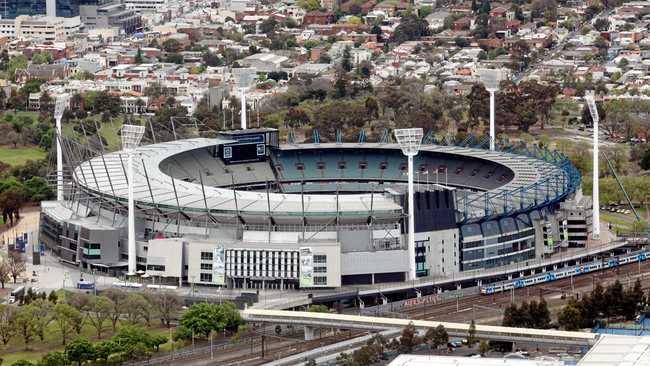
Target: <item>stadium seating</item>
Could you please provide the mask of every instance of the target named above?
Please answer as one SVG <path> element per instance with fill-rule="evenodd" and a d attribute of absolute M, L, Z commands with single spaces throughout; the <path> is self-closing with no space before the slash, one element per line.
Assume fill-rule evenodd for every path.
<path fill-rule="evenodd" d="M 278 173 L 279 180 L 285 183 L 305 181 L 378 181 L 397 182 L 406 181 L 406 158 L 397 151 L 377 149 L 338 149 L 316 150 L 276 150 L 272 152 L 271 158 Z M 444 183 L 446 174 L 447 183 L 452 186 L 461 186 L 484 190 L 495 189 L 513 179 L 513 173 L 509 169 L 495 163 L 483 159 L 440 153 L 422 152 L 415 158 L 414 165 L 416 170 L 415 181 L 435 183 L 437 170 L 438 183 Z M 287 191 L 291 191 L 295 188 L 287 187 Z M 340 183 L 338 188 L 344 187 Z M 327 190 L 325 184 L 323 190 Z"/>

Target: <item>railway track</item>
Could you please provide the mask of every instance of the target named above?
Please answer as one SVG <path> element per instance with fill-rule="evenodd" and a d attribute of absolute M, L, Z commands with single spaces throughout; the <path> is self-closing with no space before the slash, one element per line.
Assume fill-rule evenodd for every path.
<path fill-rule="evenodd" d="M 630 264 L 585 275 L 576 276 L 542 284 L 535 285 L 490 295 L 473 295 L 460 298 L 456 300 L 447 300 L 434 304 L 419 305 L 398 311 L 413 319 L 431 319 L 451 321 L 459 318 L 457 314 L 476 309 L 494 309 L 494 315 L 503 310 L 511 303 L 514 297 L 515 304 L 536 299 L 541 295 L 545 296 L 549 294 L 569 295 L 573 292 L 577 293 L 590 292 L 597 282 L 605 286 L 619 279 L 625 286 L 633 284 L 636 279 L 632 276 L 645 275 L 650 275 L 650 261 Z M 643 290 L 650 288 L 650 283 L 646 284 L 642 281 Z M 630 279 L 628 284 L 626 279 Z"/>

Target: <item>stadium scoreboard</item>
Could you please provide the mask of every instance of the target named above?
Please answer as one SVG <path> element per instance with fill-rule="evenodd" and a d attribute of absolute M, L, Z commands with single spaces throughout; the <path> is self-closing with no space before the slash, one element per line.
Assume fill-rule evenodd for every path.
<path fill-rule="evenodd" d="M 260 161 L 266 160 L 269 148 L 275 148 L 279 147 L 279 143 L 278 130 L 270 128 L 260 128 L 255 129 L 224 131 L 219 133 L 219 138 L 235 141 L 230 143 L 219 145 L 215 152 L 226 164 L 233 164 Z"/>

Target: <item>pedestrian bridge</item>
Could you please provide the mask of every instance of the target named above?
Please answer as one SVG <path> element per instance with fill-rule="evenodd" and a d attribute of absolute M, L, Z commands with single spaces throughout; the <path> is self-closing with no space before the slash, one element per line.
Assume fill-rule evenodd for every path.
<path fill-rule="evenodd" d="M 242 317 L 248 322 L 262 322 L 278 324 L 305 325 L 305 338 L 310 339 L 313 335 L 313 329 L 318 327 L 344 329 L 357 329 L 373 331 L 380 331 L 403 328 L 411 322 L 419 329 L 435 328 L 439 325 L 443 325 L 451 337 L 466 337 L 469 329 L 469 324 L 432 321 L 363 316 L 340 314 L 292 311 L 253 309 L 249 308 L 241 312 Z M 535 343 L 551 345 L 593 346 L 598 339 L 599 335 L 592 333 L 534 329 L 481 325 L 476 325 L 476 336 L 480 339 L 499 341 Z"/>

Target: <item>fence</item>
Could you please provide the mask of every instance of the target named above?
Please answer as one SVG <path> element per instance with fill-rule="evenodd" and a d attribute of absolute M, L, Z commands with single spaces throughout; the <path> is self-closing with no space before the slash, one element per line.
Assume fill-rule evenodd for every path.
<path fill-rule="evenodd" d="M 397 313 L 403 310 L 421 305 L 434 304 L 443 301 L 459 298 L 466 296 L 479 294 L 479 287 L 471 287 L 458 290 L 448 291 L 436 294 L 427 295 L 417 298 L 412 298 L 364 308 L 360 312 L 361 315 L 375 316 L 381 314 L 390 316 L 391 313 Z"/>

